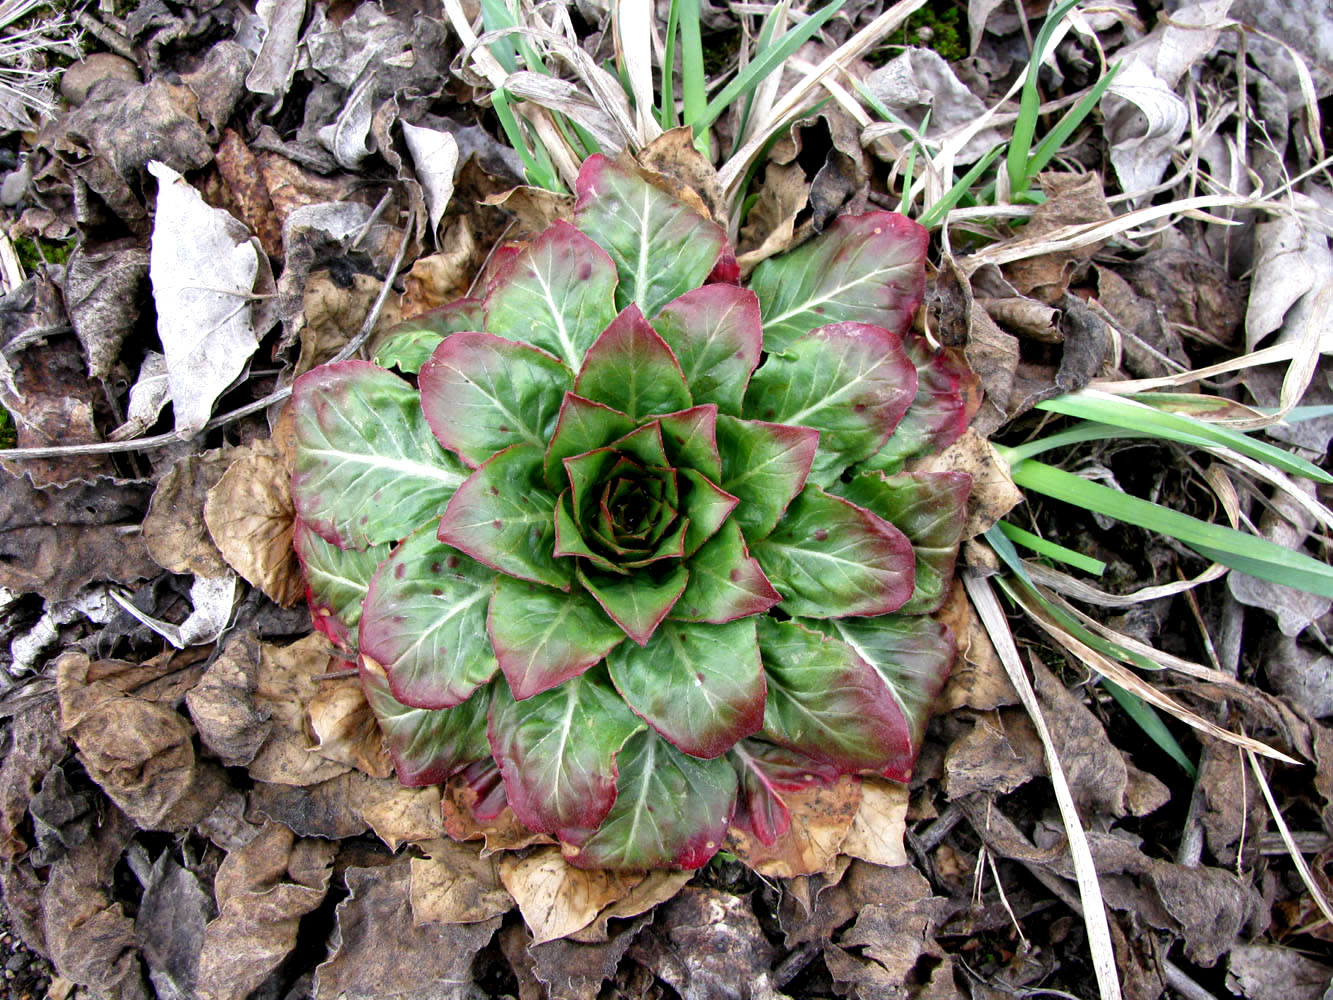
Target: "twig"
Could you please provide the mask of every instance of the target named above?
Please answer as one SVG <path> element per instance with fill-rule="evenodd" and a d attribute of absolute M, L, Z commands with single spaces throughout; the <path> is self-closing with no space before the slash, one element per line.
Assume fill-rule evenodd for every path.
<path fill-rule="evenodd" d="M 1188 1000 L 1219 1000 L 1216 996 L 1201 986 L 1183 971 L 1168 960 L 1162 959 L 1161 964 L 1167 985 Z"/>
<path fill-rule="evenodd" d="M 75 17 L 76 22 L 115 53 L 132 62 L 137 63 L 136 55 L 130 42 L 118 32 L 108 27 L 86 11 L 81 11 Z"/>

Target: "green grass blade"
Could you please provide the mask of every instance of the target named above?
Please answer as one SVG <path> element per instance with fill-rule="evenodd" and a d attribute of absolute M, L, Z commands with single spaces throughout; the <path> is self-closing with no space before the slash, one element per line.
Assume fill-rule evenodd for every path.
<path fill-rule="evenodd" d="M 521 123 L 514 114 L 507 94 L 502 89 L 492 93 L 492 104 L 509 144 L 518 154 L 524 165 L 528 181 L 535 186 L 559 193 L 565 193 L 565 187 L 558 177 L 546 151 L 539 143 L 534 146 L 530 145 Z"/>
<path fill-rule="evenodd" d="M 1192 778 L 1197 777 L 1197 769 L 1156 710 L 1133 694 L 1107 678 L 1101 678 L 1100 682 L 1136 725 L 1166 753 Z"/>
<path fill-rule="evenodd" d="M 706 84 L 706 75 L 701 37 L 699 0 L 680 0 L 680 39 L 682 70 L 683 123 L 694 127 L 696 136 L 703 130 L 697 123 L 706 112 L 707 103 Z"/>
<path fill-rule="evenodd" d="M 769 15 L 765 17 L 755 48 L 754 56 L 762 54 L 773 43 L 773 36 L 781 19 L 775 15 L 778 7 L 774 7 Z M 746 135 L 755 99 L 756 85 L 747 95 L 736 132 L 732 153 L 740 148 Z M 855 86 L 860 87 L 859 82 L 852 80 Z M 784 6 L 785 2 L 777 6 Z"/>
<path fill-rule="evenodd" d="M 932 229 L 939 225 L 947 214 L 969 193 L 972 187 L 1004 151 L 1005 147 L 1001 145 L 994 148 L 968 170 L 966 174 L 938 201 L 923 214 L 919 221 L 925 228 Z"/>
<path fill-rule="evenodd" d="M 1101 561 L 1040 537 L 1005 521 L 998 521 L 997 526 L 1011 541 L 1024 546 L 1042 556 L 1068 564 L 1093 575 L 1100 576 L 1105 572 L 1106 564 Z"/>
<path fill-rule="evenodd" d="M 1051 160 L 1093 109 L 1113 80 L 1121 65 L 1118 61 L 1108 71 L 1074 107 L 1067 112 L 1051 132 L 1039 142 L 1025 168 L 1027 178 L 1035 177 Z"/>
<path fill-rule="evenodd" d="M 504 0 L 481 0 L 481 10 L 483 21 L 483 26 L 486 31 L 493 31 L 516 26 L 513 18 Z M 488 44 L 488 49 L 507 72 L 512 73 L 518 70 L 518 51 L 511 36 Z"/>
<path fill-rule="evenodd" d="M 663 130 L 669 130 L 676 127 L 679 121 L 675 107 L 674 84 L 677 38 L 679 27 L 679 8 L 682 3 L 695 3 L 697 0 L 671 0 L 665 37 L 660 93 L 660 104 L 658 110 L 658 121 Z"/>
<path fill-rule="evenodd" d="M 1021 93 L 1019 114 L 1009 148 L 1007 163 L 1011 195 L 1021 194 L 1027 189 L 1030 179 L 1028 166 L 1039 113 L 1040 101 L 1037 89 L 1040 65 L 1047 45 L 1056 27 L 1079 0 L 1066 0 L 1049 14 L 1034 40 L 1027 76 Z"/>

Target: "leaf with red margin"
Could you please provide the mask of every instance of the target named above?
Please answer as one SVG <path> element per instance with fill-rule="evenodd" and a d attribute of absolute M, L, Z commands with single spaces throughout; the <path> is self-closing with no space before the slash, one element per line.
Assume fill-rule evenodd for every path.
<path fill-rule="evenodd" d="M 586 594 L 577 590 L 567 593 L 527 582 L 500 576 L 490 604 L 487 626 L 499 663 L 515 699 L 524 700 L 588 670 L 625 639 L 625 632 L 607 617 L 600 607 Z"/>
<path fill-rule="evenodd" d="M 738 740 L 759 730 L 764 720 L 765 681 L 756 639 L 754 617 L 717 625 L 666 621 L 643 647 L 624 642 L 606 657 L 611 679 L 632 710 L 677 748 L 695 757 L 714 758 L 728 751 Z"/>
<path fill-rule="evenodd" d="M 915 398 L 889 440 L 864 463 L 864 468 L 897 472 L 907 460 L 941 451 L 956 441 L 965 431 L 981 403 L 980 380 L 966 365 L 959 353 L 948 349 L 933 353 L 923 337 L 911 333 L 904 340 L 904 346 L 918 373 L 918 385 Z"/>
<path fill-rule="evenodd" d="M 882 770 L 914 755 L 909 723 L 895 697 L 878 672 L 848 644 L 794 621 L 778 622 L 767 616 L 757 619 L 759 643 L 769 686 L 762 737 L 850 773 L 865 770 Z"/>
<path fill-rule="evenodd" d="M 496 578 L 493 571 L 436 540 L 429 526 L 404 541 L 378 569 L 370 584 L 359 625 L 360 655 L 386 672 L 394 698 L 411 707 L 438 709 L 459 705 L 495 674 L 498 665 L 485 635 L 485 616 Z"/>
<path fill-rule="evenodd" d="M 739 526 L 730 519 L 688 562 L 690 577 L 684 592 L 669 616 L 677 620 L 707 622 L 719 624 L 766 611 L 781 601 L 781 594 L 773 588 L 759 564 L 749 553 Z"/>
<path fill-rule="evenodd" d="M 696 404 L 715 403 L 721 412 L 739 417 L 747 384 L 760 359 L 763 342 L 763 333 L 758 299 L 752 292 L 732 285 L 714 284 L 689 291 L 667 304 L 653 320 L 653 327 L 674 352 Z"/>
<path fill-rule="evenodd" d="M 618 793 L 612 808 L 592 835 L 581 842 L 572 839 L 564 848 L 567 861 L 579 868 L 655 868 L 670 866 L 689 870 L 703 866 L 721 846 L 734 809 L 737 782 L 735 772 L 725 756 L 705 761 L 682 753 L 650 729 L 632 736 L 618 757 L 619 770 Z"/>
<path fill-rule="evenodd" d="M 956 645 L 949 627 L 926 616 L 887 615 L 873 618 L 848 619 L 807 623 L 813 628 L 824 629 L 854 649 L 860 658 L 871 665 L 893 694 L 905 718 L 909 737 L 908 746 L 877 768 L 885 777 L 905 782 L 909 779 L 923 740 L 934 700 L 946 684 L 956 657 Z"/>
<path fill-rule="evenodd" d="M 759 298 L 764 326 L 764 349 L 771 353 L 784 352 L 791 343 L 813 329 L 833 322 L 854 321 L 883 327 L 901 336 L 908 328 L 925 292 L 925 260 L 929 238 L 925 228 L 897 213 L 879 211 L 839 218 L 824 232 L 790 253 L 761 262 L 748 283 Z"/>
<path fill-rule="evenodd" d="M 549 487 L 558 493 L 569 486 L 563 460 L 606 446 L 635 430 L 635 422 L 619 411 L 569 392 L 565 394 L 555 429 L 546 450 L 544 461 L 544 474 Z"/>
<path fill-rule="evenodd" d="M 419 372 L 434 350 L 448 335 L 458 332 L 483 330 L 485 322 L 483 304 L 480 299 L 465 298 L 457 300 L 404 321 L 393 327 L 380 338 L 373 359 L 375 364 L 385 368 L 397 367 L 402 372 L 412 374 Z"/>
<path fill-rule="evenodd" d="M 478 689 L 465 702 L 453 708 L 436 710 L 415 708 L 404 705 L 393 697 L 384 673 L 376 665 L 361 662 L 360 677 L 367 700 L 378 722 L 395 765 L 399 782 L 408 786 L 424 786 L 442 783 L 461 770 L 478 761 L 489 759 L 490 749 L 486 736 L 487 712 L 491 699 L 490 686 Z"/>
<path fill-rule="evenodd" d="M 766 846 L 773 846 L 790 827 L 790 814 L 781 793 L 796 792 L 813 786 L 830 785 L 839 777 L 839 769 L 794 750 L 752 737 L 739 742 L 728 755 L 738 775 L 739 787 L 736 809 L 731 826 L 754 836 Z"/>
<path fill-rule="evenodd" d="M 615 315 L 616 265 L 596 243 L 566 221 L 558 220 L 504 264 L 491 286 L 485 302 L 487 332 L 526 343 L 556 355 L 574 372 L 581 365 L 585 352 Z"/>
<path fill-rule="evenodd" d="M 454 334 L 440 344 L 419 373 L 421 404 L 426 420 L 442 445 L 456 453 L 469 466 L 475 468 L 500 451 L 515 444 L 528 443 L 544 450 L 555 425 L 564 396 L 572 384 L 572 373 L 554 357 L 538 349 L 484 333 L 465 332 Z"/>
<path fill-rule="evenodd" d="M 645 726 L 627 707 L 600 670 L 577 676 L 552 689 L 518 702 L 505 687 L 497 689 L 491 709 L 488 733 L 493 756 L 503 776 L 508 800 L 518 818 L 531 829 L 571 839 L 585 838 L 604 820 L 617 795 L 617 755 L 630 737 Z"/>
<path fill-rule="evenodd" d="M 819 447 L 810 475 L 810 481 L 828 487 L 848 465 L 873 455 L 888 439 L 916 395 L 917 375 L 897 336 L 883 328 L 857 323 L 841 323 L 822 327 L 792 342 L 782 355 L 771 355 L 750 381 L 743 408 L 745 417 L 784 424 L 812 427 L 820 431 Z"/>
<path fill-rule="evenodd" d="M 837 484 L 834 492 L 895 525 L 906 535 L 913 548 L 915 560 L 915 586 L 912 596 L 897 612 L 906 615 L 927 614 L 935 612 L 945 600 L 954 575 L 954 568 L 967 516 L 966 507 L 973 477 L 962 471 L 904 473 L 888 476 L 878 472 L 863 473 L 847 484 Z"/>
<path fill-rule="evenodd" d="M 319 367 L 298 378 L 293 387 L 294 426 L 297 446 L 292 479 L 292 495 L 297 516 L 324 539 L 342 548 L 361 549 L 384 542 L 397 542 L 436 516 L 466 477 L 466 469 L 436 441 L 423 416 L 418 392 L 396 375 L 363 361 L 347 361 Z"/>
<path fill-rule="evenodd" d="M 379 565 L 391 553 L 388 543 L 363 550 L 340 549 L 324 540 L 299 518 L 294 524 L 293 542 L 307 585 L 307 597 L 314 626 L 329 638 L 338 649 L 354 659 L 357 653 L 357 628 L 370 581 Z"/>
<path fill-rule="evenodd" d="M 683 565 L 676 564 L 660 575 L 644 572 L 630 576 L 616 577 L 585 571 L 581 566 L 577 571 L 578 579 L 608 614 L 639 645 L 644 645 L 678 600 L 685 588 L 689 574 Z"/>
<path fill-rule="evenodd" d="M 739 502 L 737 498 L 723 491 L 694 469 L 679 469 L 682 493 L 681 512 L 688 522 L 681 555 L 688 557 L 692 555 L 716 533 Z"/>
<path fill-rule="evenodd" d="M 708 404 L 673 413 L 663 414 L 658 418 L 668 459 L 672 466 L 695 469 L 715 482 L 721 477 L 721 461 L 716 442 L 716 423 L 718 411 L 716 405 Z"/>
<path fill-rule="evenodd" d="M 740 501 L 732 516 L 742 529 L 748 542 L 753 544 L 771 532 L 794 497 L 800 493 L 806 482 L 818 447 L 819 433 L 813 429 L 719 416 L 717 426 L 717 441 L 722 461 L 723 474 L 719 486 Z"/>
<path fill-rule="evenodd" d="M 636 302 L 644 315 L 651 318 L 670 301 L 705 283 L 728 245 L 724 231 L 691 208 L 599 154 L 585 160 L 576 183 L 575 224 L 610 254 L 620 275 L 615 300 L 619 309 Z"/>
<path fill-rule="evenodd" d="M 438 531 L 438 539 L 465 552 L 486 565 L 505 574 L 567 590 L 573 578 L 569 565 L 555 556 L 555 498 L 544 487 L 542 480 L 544 455 L 536 445 L 519 444 L 502 451 L 477 469 L 457 491 L 443 514 Z"/>
<path fill-rule="evenodd" d="M 901 531 L 875 514 L 814 486 L 807 486 L 790 506 L 785 517 L 771 534 L 751 548 L 769 580 L 785 596 L 779 607 L 789 615 L 819 618 L 889 614 L 912 597 L 915 565 L 911 543 Z"/>
<path fill-rule="evenodd" d="M 681 370 L 670 348 L 645 320 L 637 305 L 631 304 L 614 319 L 587 352 L 574 384 L 574 391 L 579 395 L 620 411 L 637 421 L 650 415 L 686 409 L 691 406 L 690 394 Z"/>

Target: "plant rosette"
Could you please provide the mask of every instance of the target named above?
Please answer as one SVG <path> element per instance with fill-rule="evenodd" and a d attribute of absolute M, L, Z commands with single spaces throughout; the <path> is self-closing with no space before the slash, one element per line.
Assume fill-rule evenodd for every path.
<path fill-rule="evenodd" d="M 941 604 L 952 577 L 971 478 L 960 472 L 902 472 L 905 462 L 950 444 L 966 427 L 975 379 L 950 354 L 934 352 L 908 328 L 924 294 L 926 231 L 904 217 L 884 212 L 841 218 L 801 248 L 760 265 L 744 288 L 722 229 L 629 170 L 596 155 L 582 167 L 573 224 L 560 220 L 524 246 L 506 248 L 483 300 L 465 299 L 403 325 L 368 362 L 350 361 L 317 368 L 295 382 L 295 536 L 315 623 L 358 668 L 403 784 L 436 784 L 462 773 L 482 797 L 477 815 L 495 817 L 506 804 L 532 830 L 554 836 L 575 866 L 615 868 L 700 867 L 720 848 L 731 825 L 771 845 L 790 825 L 784 794 L 864 772 L 906 781 L 919 751 L 930 708 L 954 661 L 953 637 L 928 615 Z"/>

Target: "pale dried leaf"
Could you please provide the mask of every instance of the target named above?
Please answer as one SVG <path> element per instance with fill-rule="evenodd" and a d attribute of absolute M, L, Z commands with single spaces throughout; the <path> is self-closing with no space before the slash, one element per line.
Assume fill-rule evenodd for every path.
<path fill-rule="evenodd" d="M 356 768 L 376 778 L 388 778 L 393 772 L 392 758 L 385 748 L 381 731 L 358 680 L 347 678 L 337 682 L 326 682 L 309 704 L 307 710 L 316 745 L 314 750 L 324 757 Z"/>
<path fill-rule="evenodd" d="M 558 847 L 540 848 L 522 859 L 506 854 L 499 860 L 499 874 L 504 885 L 516 902 L 537 944 L 567 936 L 589 925 L 604 908 L 623 898 L 643 879 L 643 875 L 609 871 L 580 869 L 568 864 Z"/>
<path fill-rule="evenodd" d="M 305 585 L 292 543 L 295 515 L 290 492 L 290 473 L 281 460 L 270 453 L 266 444 L 251 449 L 236 459 L 213 488 L 208 491 L 203 517 L 214 543 L 228 564 L 253 586 L 257 587 L 282 607 L 292 607 L 304 596 Z"/>
<path fill-rule="evenodd" d="M 434 235 L 453 195 L 455 174 L 459 160 L 458 144 L 451 133 L 418 126 L 403 122 L 405 140 L 412 158 L 417 178 L 423 189 L 430 219 L 430 231 Z"/>
<path fill-rule="evenodd" d="M 514 905 L 514 901 L 502 884 L 495 858 L 480 858 L 477 845 L 447 840 L 433 840 L 420 845 L 429 857 L 411 859 L 410 899 L 414 923 L 467 923 L 486 920 L 509 911 Z"/>
<path fill-rule="evenodd" d="M 908 864 L 908 857 L 903 844 L 908 805 L 908 791 L 904 784 L 873 777 L 862 777 L 861 802 L 841 847 L 842 853 L 880 865 L 893 866 Z"/>
<path fill-rule="evenodd" d="M 108 438 L 113 441 L 127 440 L 141 435 L 155 423 L 170 398 L 170 390 L 165 355 L 149 350 L 145 355 L 136 381 L 130 390 L 125 422 L 109 433 Z"/>
<path fill-rule="evenodd" d="M 842 847 L 860 806 L 861 792 L 859 779 L 846 774 L 831 786 L 815 786 L 784 794 L 783 799 L 790 813 L 790 827 L 773 845 L 766 846 L 755 837 L 734 827 L 728 829 L 725 847 L 751 869 L 763 875 L 788 878 L 794 876 L 830 872 L 837 866 Z"/>

